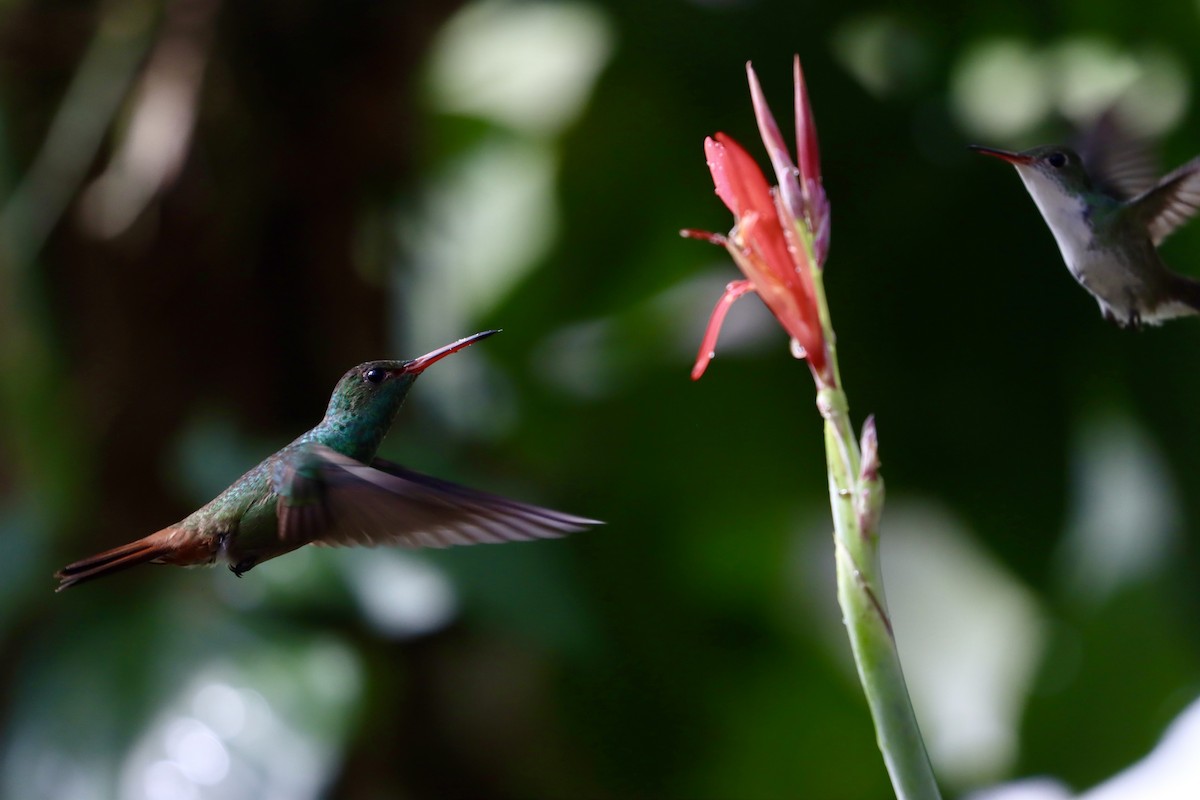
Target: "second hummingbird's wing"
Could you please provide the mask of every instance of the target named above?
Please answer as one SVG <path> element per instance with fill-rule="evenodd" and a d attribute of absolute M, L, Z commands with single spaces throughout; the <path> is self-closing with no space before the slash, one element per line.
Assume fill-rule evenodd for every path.
<path fill-rule="evenodd" d="M 378 458 L 369 466 L 319 445 L 310 448 L 312 458 L 320 460 L 322 530 L 311 539 L 317 544 L 340 546 L 395 544 L 411 547 L 437 547 L 561 537 L 600 522 L 485 493 L 413 471 Z"/>
<path fill-rule="evenodd" d="M 1196 157 L 1167 175 L 1155 186 L 1129 202 L 1149 231 L 1153 242 L 1156 246 L 1187 221 L 1200 210 L 1200 157 Z"/>
<path fill-rule="evenodd" d="M 1148 143 L 1142 138 L 1134 135 L 1120 122 L 1114 109 L 1109 109 L 1086 127 L 1076 143 L 1078 152 L 1095 189 L 1118 200 L 1128 200 L 1152 188 L 1158 176 L 1158 168 Z"/>

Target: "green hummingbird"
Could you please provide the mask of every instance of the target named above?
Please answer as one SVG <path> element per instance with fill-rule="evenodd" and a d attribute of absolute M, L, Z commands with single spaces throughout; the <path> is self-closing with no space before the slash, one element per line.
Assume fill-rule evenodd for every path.
<path fill-rule="evenodd" d="M 1062 145 L 1040 146 L 1017 153 L 972 145 L 974 151 L 1012 163 L 1045 220 L 1073 277 L 1097 300 L 1104 318 L 1122 327 L 1138 328 L 1143 324 L 1157 325 L 1168 319 L 1200 313 L 1200 282 L 1169 270 L 1156 248 L 1200 209 L 1200 156 L 1156 181 L 1152 162 L 1137 142 L 1122 133 L 1107 113 L 1088 130 L 1078 151 Z"/>
<path fill-rule="evenodd" d="M 209 503 L 177 523 L 145 537 L 65 566 L 56 575 L 62 589 L 145 563 L 206 566 L 221 558 L 238 577 L 258 564 L 311 543 L 330 546 L 397 544 L 410 547 L 437 547 L 558 537 L 600 522 L 503 498 L 434 478 L 374 456 L 417 377 L 433 363 L 499 331 L 492 330 L 475 334 L 408 361 L 385 360 L 362 363 L 345 373 L 335 387 L 322 422 L 244 474 Z"/>

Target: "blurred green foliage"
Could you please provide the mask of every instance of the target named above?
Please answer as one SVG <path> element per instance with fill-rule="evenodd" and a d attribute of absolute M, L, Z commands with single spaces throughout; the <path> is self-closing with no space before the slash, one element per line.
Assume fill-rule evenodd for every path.
<path fill-rule="evenodd" d="M 1010 777 L 1046 773 L 1084 789 L 1140 757 L 1196 692 L 1200 652 L 1196 583 L 1200 480 L 1195 321 L 1134 334 L 1108 325 L 1063 268 L 1050 236 L 1012 172 L 966 153 L 967 141 L 1016 147 L 1064 135 L 1058 116 L 1123 95 L 1141 97 L 1170 167 L 1195 154 L 1200 118 L 1186 100 L 1200 70 L 1194 5 L 943 3 L 642 2 L 445 4 L 122 0 L 109 3 L 7 2 L 0 17 L 0 678 L 0 791 L 7 798 L 299 798 L 308 797 L 879 798 L 889 790 L 834 605 L 823 448 L 808 375 L 756 300 L 739 303 L 704 380 L 687 380 L 704 321 L 734 267 L 720 250 L 677 238 L 680 227 L 727 228 L 703 162 L 702 137 L 722 129 L 759 154 L 742 65 L 753 59 L 778 117 L 788 118 L 792 53 L 804 58 L 835 222 L 826 282 L 855 419 L 876 413 L 888 487 L 884 555 L 916 552 L 933 517 L 956 546 L 888 578 L 900 640 L 938 770 L 952 794 Z M 146 568 L 57 596 L 50 575 L 60 564 L 172 523 L 318 418 L 337 375 L 366 358 L 409 356 L 487 326 L 506 331 L 423 377 L 384 450 L 421 470 L 605 520 L 606 527 L 557 542 L 424 553 L 301 551 L 236 579 L 227 572 Z M 1200 275 L 1200 225 L 1165 246 L 1176 268 Z M 1095 469 L 1097 451 L 1129 470 Z"/>

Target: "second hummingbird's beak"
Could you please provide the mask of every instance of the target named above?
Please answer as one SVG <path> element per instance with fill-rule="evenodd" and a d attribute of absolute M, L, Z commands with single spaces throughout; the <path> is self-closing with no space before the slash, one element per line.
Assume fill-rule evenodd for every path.
<path fill-rule="evenodd" d="M 403 372 L 410 374 L 419 374 L 434 363 L 447 356 L 465 348 L 478 341 L 500 332 L 499 330 L 488 330 L 461 339 L 432 351 L 405 363 Z"/>
<path fill-rule="evenodd" d="M 975 152 L 1003 160 L 1014 165 L 1022 165 L 1032 163 L 1035 159 L 1031 156 L 1020 153 L 996 149 L 975 145 L 969 145 L 968 148 Z"/>

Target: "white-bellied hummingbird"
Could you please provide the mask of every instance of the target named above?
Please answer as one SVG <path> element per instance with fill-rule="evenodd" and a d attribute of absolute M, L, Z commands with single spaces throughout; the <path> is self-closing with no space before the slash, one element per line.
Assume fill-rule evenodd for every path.
<path fill-rule="evenodd" d="M 1156 325 L 1168 319 L 1200 313 L 1200 282 L 1169 270 L 1156 250 L 1159 244 L 1200 209 L 1200 156 L 1158 180 L 1151 161 L 1140 144 L 1122 133 L 1106 113 L 1090 128 L 1078 150 L 1058 145 L 1041 146 L 1017 153 L 972 145 L 974 151 L 1012 163 L 1051 230 L 1071 275 L 1097 300 L 1104 318 L 1122 326 Z"/>
<path fill-rule="evenodd" d="M 433 363 L 497 332 L 483 331 L 408 361 L 371 361 L 347 371 L 335 387 L 322 422 L 243 475 L 209 503 L 177 523 L 145 537 L 66 566 L 58 572 L 59 590 L 141 564 L 206 565 L 222 559 L 238 577 L 257 564 L 309 544 L 344 546 L 395 544 L 411 547 L 437 547 L 558 537 L 600 522 L 503 498 L 427 476 L 374 456 L 417 377 Z"/>

